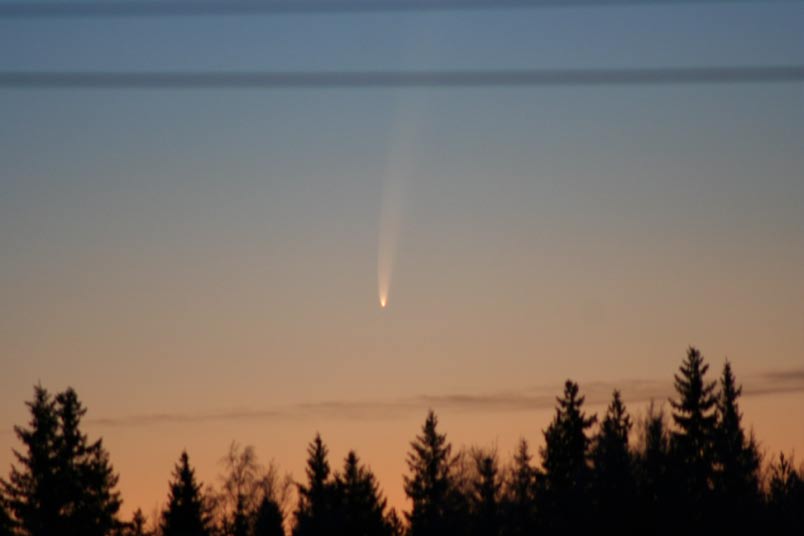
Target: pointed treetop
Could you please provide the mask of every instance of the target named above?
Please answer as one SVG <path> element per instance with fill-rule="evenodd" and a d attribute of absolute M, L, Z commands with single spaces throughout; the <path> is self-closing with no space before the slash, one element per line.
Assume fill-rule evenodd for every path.
<path fill-rule="evenodd" d="M 196 479 L 194 470 L 190 464 L 187 451 L 183 450 L 173 472 L 173 480 L 170 484 L 169 501 L 167 508 L 162 514 L 162 530 L 163 536 L 182 536 L 189 534 L 200 536 L 207 536 L 210 532 L 210 516 L 201 491 L 202 486 Z"/>
<path fill-rule="evenodd" d="M 316 433 L 314 440 L 307 447 L 308 457 L 306 473 L 311 484 L 322 484 L 329 478 L 330 472 L 330 468 L 328 460 L 328 450 L 321 437 L 320 433 Z"/>
<path fill-rule="evenodd" d="M 704 378 L 710 366 L 705 363 L 703 356 L 697 348 L 690 346 L 687 351 L 687 355 L 679 370 L 674 376 L 676 392 L 681 396 L 678 401 L 670 399 L 670 404 L 678 412 L 673 416 L 676 423 L 683 427 L 684 417 L 679 418 L 678 413 L 685 414 L 711 410 L 716 402 L 714 394 L 716 382 L 706 382 Z"/>

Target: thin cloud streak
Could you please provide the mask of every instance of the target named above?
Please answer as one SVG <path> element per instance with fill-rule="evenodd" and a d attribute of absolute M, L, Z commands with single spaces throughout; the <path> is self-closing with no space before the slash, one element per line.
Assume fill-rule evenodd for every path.
<path fill-rule="evenodd" d="M 291 405 L 270 409 L 235 409 L 209 412 L 189 413 L 164 413 L 95 418 L 87 419 L 87 424 L 103 427 L 147 426 L 165 424 L 183 424 L 226 421 L 250 421 L 300 419 L 314 417 L 357 419 L 371 420 L 397 418 L 431 408 L 441 410 L 483 412 L 502 412 L 544 410 L 553 408 L 561 388 L 559 384 L 516 391 L 476 394 L 422 395 L 401 399 L 353 401 L 335 400 Z M 625 400 L 630 404 L 646 403 L 652 400 L 663 402 L 673 395 L 672 385 L 668 382 L 653 380 L 636 380 L 632 379 L 615 382 L 591 382 L 580 386 L 589 406 L 602 406 L 608 402 L 614 389 L 620 389 Z M 745 396 L 763 396 L 804 392 L 804 369 L 767 372 L 750 377 L 743 383 Z"/>

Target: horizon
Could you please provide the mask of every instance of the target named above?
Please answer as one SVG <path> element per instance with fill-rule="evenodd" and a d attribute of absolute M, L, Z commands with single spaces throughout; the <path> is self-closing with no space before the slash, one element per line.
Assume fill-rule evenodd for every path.
<path fill-rule="evenodd" d="M 560 382 L 552 389 L 543 385 L 503 393 L 420 396 L 405 400 L 328 401 L 278 408 L 224 410 L 207 414 L 189 414 L 130 415 L 114 418 L 97 415 L 91 404 L 79 396 L 88 410 L 83 422 L 91 440 L 103 439 L 124 492 L 121 511 L 127 519 L 136 509 L 141 509 L 149 520 L 165 507 L 169 477 L 180 452 L 186 450 L 203 486 L 217 489 L 225 475 L 223 462 L 231 445 L 255 448 L 258 462 L 264 467 L 272 466 L 298 484 L 303 482 L 304 449 L 319 433 L 330 451 L 329 461 L 334 472 L 338 471 L 347 453 L 354 450 L 362 462 L 376 474 L 381 491 L 389 506 L 400 513 L 409 511 L 410 506 L 402 488 L 402 478 L 409 472 L 405 462 L 411 442 L 418 433 L 427 411 L 434 411 L 455 451 L 469 454 L 474 448 L 497 453 L 502 467 L 508 468 L 518 442 L 523 438 L 528 441 L 536 468 L 542 463 L 540 452 L 544 445 L 543 433 L 553 416 L 561 386 Z M 783 438 L 789 435 L 788 423 L 802 421 L 804 410 L 804 370 L 773 371 L 743 380 L 735 366 L 737 382 L 743 389 L 740 405 L 746 430 L 756 437 L 762 458 L 762 478 L 767 486 L 768 469 L 781 453 L 803 468 L 796 445 L 804 445 L 804 430 L 796 430 L 793 446 L 785 446 Z M 621 391 L 627 409 L 636 424 L 631 433 L 631 447 L 636 449 L 643 419 L 650 404 L 655 404 L 673 430 L 669 400 L 675 397 L 671 381 L 625 380 L 618 382 L 579 382 L 587 414 L 599 416 L 591 432 L 596 432 L 613 390 Z M 173 458 L 142 473 L 143 464 L 128 459 L 133 453 L 125 445 L 125 435 L 147 428 L 165 429 L 173 426 L 205 436 L 218 427 L 250 432 L 253 442 L 221 437 L 212 442 L 220 449 L 202 449 L 202 456 L 196 456 L 190 442 L 185 441 Z M 160 468 L 164 474 L 161 483 L 163 493 L 142 504 L 126 501 L 126 476 L 114 460 L 121 457 L 138 470 L 137 481 L 150 481 L 146 489 L 158 488 L 154 480 Z M 309 430 L 293 425 L 294 444 L 279 448 L 284 457 L 266 456 L 261 444 L 275 442 L 254 431 L 255 426 L 263 427 L 289 420 L 310 425 Z M 369 442 L 367 450 L 343 440 L 343 433 L 331 433 L 343 425 L 354 431 L 374 428 L 377 424 L 387 432 L 396 430 L 396 443 L 388 454 L 390 439 Z M 769 418 L 777 413 L 780 400 L 787 402 L 793 411 L 780 420 Z M 711 360 L 708 381 L 719 381 L 720 370 Z M 463 434 L 450 434 L 449 422 L 463 424 Z M 497 419 L 501 413 L 510 419 L 502 426 Z M 115 450 L 129 450 L 122 456 L 116 456 Z M 409 437 L 401 442 L 402 432 L 409 432 Z M 53 395 L 62 389 L 50 389 L 43 385 Z M 141 500 L 151 494 L 134 494 Z M 528 429 L 515 429 L 530 422 Z M 162 448 L 161 457 L 167 456 L 167 449 Z M 372 455 L 382 463 L 372 463 Z M 762 423 L 758 430 L 754 422 Z"/>

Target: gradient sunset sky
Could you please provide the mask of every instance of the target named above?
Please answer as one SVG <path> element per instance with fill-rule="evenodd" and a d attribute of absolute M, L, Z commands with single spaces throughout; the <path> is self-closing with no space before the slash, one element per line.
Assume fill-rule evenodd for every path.
<path fill-rule="evenodd" d="M 643 414 L 649 400 L 665 401 L 688 344 L 700 347 L 715 379 L 727 357 L 745 388 L 744 415 L 768 453 L 804 450 L 804 84 L 769 84 L 563 88 L 126 91 L 0 90 L 0 465 L 5 476 L 16 442 L 11 426 L 28 422 L 25 405 L 38 381 L 54 393 L 72 385 L 89 410 L 85 423 L 91 437 L 102 436 L 121 479 L 125 513 L 139 506 L 147 512 L 165 500 L 171 469 L 185 446 L 203 481 L 213 484 L 230 441 L 255 445 L 260 456 L 302 479 L 306 443 L 320 430 L 337 467 L 351 447 L 375 470 L 392 505 L 406 507 L 402 487 L 405 453 L 430 407 L 455 445 L 496 446 L 505 461 L 521 435 L 538 448 L 565 378 L 577 380 L 595 412 L 619 386 L 633 415 Z M 434 13 L 120 19 L 0 20 L 0 70 L 318 70 L 631 67 L 804 64 L 804 3 L 626 7 Z M 388 308 L 378 306 L 378 264 L 392 269 Z M 377 260 L 390 247 L 392 261 Z"/>

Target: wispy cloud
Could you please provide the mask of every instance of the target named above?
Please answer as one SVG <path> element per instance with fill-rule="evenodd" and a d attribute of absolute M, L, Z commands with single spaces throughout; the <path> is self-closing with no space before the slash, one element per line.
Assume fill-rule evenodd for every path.
<path fill-rule="evenodd" d="M 282 406 L 268 409 L 246 408 L 190 413 L 159 413 L 93 418 L 86 420 L 88 424 L 105 427 L 141 426 L 226 421 L 255 421 L 300 419 L 310 417 L 322 417 L 340 419 L 363 419 L 367 420 L 399 418 L 431 408 L 439 410 L 475 412 L 501 412 L 546 410 L 554 407 L 557 395 L 561 393 L 562 385 L 545 385 L 520 390 L 473 394 L 462 393 L 437 395 L 429 394 L 393 399 L 353 400 L 333 400 Z M 614 382 L 592 382 L 580 385 L 589 406 L 601 406 L 608 402 L 614 389 L 619 389 L 628 404 L 638 404 L 653 400 L 663 402 L 673 395 L 672 382 L 644 379 L 625 379 Z M 785 371 L 768 371 L 742 380 L 746 397 L 789 393 L 804 392 L 804 369 L 792 369 Z"/>

